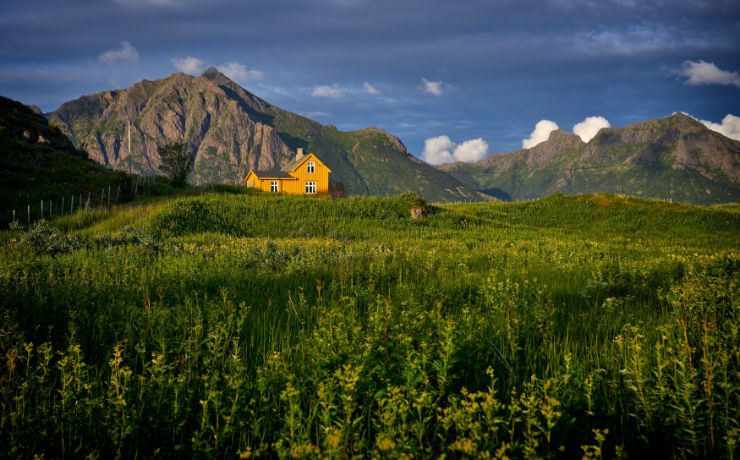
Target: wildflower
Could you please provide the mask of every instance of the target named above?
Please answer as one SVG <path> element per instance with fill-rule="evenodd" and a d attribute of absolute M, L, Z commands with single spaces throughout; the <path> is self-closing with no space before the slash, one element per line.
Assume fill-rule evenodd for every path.
<path fill-rule="evenodd" d="M 389 451 L 395 448 L 396 444 L 392 439 L 386 435 L 380 435 L 376 441 L 376 445 L 380 451 Z"/>

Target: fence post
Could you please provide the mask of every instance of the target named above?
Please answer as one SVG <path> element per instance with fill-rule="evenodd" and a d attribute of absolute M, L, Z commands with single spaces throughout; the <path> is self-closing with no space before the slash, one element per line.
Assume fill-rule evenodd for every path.
<path fill-rule="evenodd" d="M 74 195 L 71 195 L 70 208 L 70 213 L 71 215 L 74 211 Z"/>
<path fill-rule="evenodd" d="M 79 202 L 78 209 L 83 206 L 82 205 L 83 199 L 82 200 L 82 195 L 80 192 L 79 198 Z M 89 202 L 89 196 L 88 198 L 88 204 Z"/>
<path fill-rule="evenodd" d="M 136 195 L 138 190 L 139 182 L 139 177 L 137 174 L 136 179 L 137 177 L 135 188 L 134 195 Z"/>
<path fill-rule="evenodd" d="M 109 208 L 110 206 L 111 191 L 111 187 L 109 184 L 108 189 L 108 202 L 107 204 Z"/>
<path fill-rule="evenodd" d="M 13 209 L 12 213 L 13 219 L 12 217 L 12 222 L 15 223 L 16 219 L 16 213 L 15 209 Z"/>
<path fill-rule="evenodd" d="M 91 193 L 92 192 L 88 192 L 88 196 L 86 206 L 86 208 L 84 209 L 88 210 L 90 205 Z"/>
<path fill-rule="evenodd" d="M 41 200 L 40 209 L 40 218 L 43 219 L 44 215 L 44 205 L 43 207 L 44 202 L 45 201 Z"/>
<path fill-rule="evenodd" d="M 27 210 L 28 222 L 29 227 L 30 225 L 30 205 L 31 204 L 27 205 Z"/>

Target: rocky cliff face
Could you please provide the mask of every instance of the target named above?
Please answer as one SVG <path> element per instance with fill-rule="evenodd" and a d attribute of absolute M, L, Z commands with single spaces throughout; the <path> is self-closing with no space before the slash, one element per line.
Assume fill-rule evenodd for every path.
<path fill-rule="evenodd" d="M 532 148 L 504 154 L 494 154 L 474 164 L 457 163 L 441 165 L 440 169 L 453 175 L 470 188 L 482 190 L 503 199 L 527 199 L 540 197 L 555 193 L 585 193 L 600 192 L 621 193 L 705 204 L 728 202 L 740 199 L 740 143 L 715 132 L 688 116 L 678 113 L 663 119 L 654 119 L 624 127 L 603 128 L 595 137 L 585 144 L 575 135 L 562 131 L 553 131 L 548 140 Z"/>
<path fill-rule="evenodd" d="M 157 172 L 159 164 L 156 147 L 170 141 L 187 139 L 191 143 L 195 159 L 195 182 L 214 181 L 224 183 L 234 183 L 244 176 L 249 169 L 270 169 L 288 161 L 291 151 L 278 135 L 273 127 L 265 123 L 258 111 L 265 108 L 265 103 L 246 93 L 240 97 L 221 80 L 222 74 L 207 73 L 200 77 L 177 74 L 156 82 L 142 81 L 127 89 L 93 94 L 65 104 L 47 116 L 73 139 L 76 145 L 87 150 L 92 158 L 100 163 L 119 169 L 144 174 Z M 131 141 L 129 155 L 129 128 Z"/>
<path fill-rule="evenodd" d="M 122 170 L 145 174 L 158 172 L 157 146 L 171 141 L 188 140 L 192 146 L 195 159 L 193 182 L 239 183 L 250 169 L 277 169 L 290 161 L 297 146 L 318 155 L 332 170 L 331 180 L 344 182 L 348 194 L 366 194 L 387 195 L 411 191 L 433 201 L 448 201 L 481 198 L 478 193 L 468 189 L 451 176 L 415 159 L 398 138 L 374 127 L 352 132 L 343 132 L 273 106 L 245 90 L 214 69 L 209 69 L 200 76 L 194 77 L 179 73 L 162 80 L 140 82 L 127 89 L 92 94 L 64 104 L 47 117 L 72 139 L 77 147 L 87 150 L 97 162 Z M 129 124 L 131 141 L 129 153 Z"/>

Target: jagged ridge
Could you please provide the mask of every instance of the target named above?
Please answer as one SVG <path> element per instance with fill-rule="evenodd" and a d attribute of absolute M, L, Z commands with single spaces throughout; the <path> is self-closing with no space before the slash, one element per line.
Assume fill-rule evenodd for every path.
<path fill-rule="evenodd" d="M 332 180 L 344 182 L 348 194 L 389 195 L 411 191 L 432 201 L 453 201 L 481 197 L 478 193 L 468 189 L 451 176 L 415 159 L 398 138 L 376 128 L 368 128 L 351 132 L 343 132 L 273 106 L 242 88 L 215 69 L 208 69 L 200 76 L 194 77 L 179 73 L 161 80 L 136 82 L 131 88 L 88 95 L 66 103 L 48 115 L 80 148 L 85 148 L 96 161 L 119 169 L 142 173 L 154 172 L 158 169 L 157 146 L 169 141 L 186 139 L 191 142 L 195 157 L 194 182 L 239 183 L 250 169 L 269 169 L 278 168 L 289 162 L 297 146 L 316 153 L 333 171 Z M 131 156 L 128 152 L 127 122 L 131 122 Z"/>
<path fill-rule="evenodd" d="M 678 113 L 663 119 L 653 119 L 623 127 L 602 128 L 588 143 L 583 143 L 578 136 L 559 130 L 552 132 L 548 140 L 531 148 L 503 154 L 494 154 L 474 164 L 458 163 L 440 165 L 440 169 L 453 175 L 470 188 L 477 189 L 506 200 L 521 200 L 541 197 L 556 193 L 592 193 L 596 192 L 619 193 L 702 204 L 724 203 L 740 199 L 740 143 L 715 132 L 688 116 Z"/>

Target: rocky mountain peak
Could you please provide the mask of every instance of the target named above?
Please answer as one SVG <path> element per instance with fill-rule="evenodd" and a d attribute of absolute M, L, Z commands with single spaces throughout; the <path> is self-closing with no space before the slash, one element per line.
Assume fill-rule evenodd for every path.
<path fill-rule="evenodd" d="M 195 161 L 192 179 L 195 183 L 241 183 L 249 169 L 262 170 L 278 169 L 293 159 L 296 148 L 301 147 L 318 155 L 332 170 L 332 180 L 344 183 L 348 194 L 367 194 L 388 195 L 412 191 L 430 200 L 441 201 L 468 199 L 480 196 L 450 176 L 435 169 L 412 156 L 398 138 L 376 128 L 345 132 L 339 131 L 274 106 L 247 91 L 213 67 L 196 77 L 180 73 L 155 81 L 142 81 L 129 88 L 92 94 L 64 104 L 47 117 L 70 136 L 76 145 L 87 150 L 95 161 L 122 170 L 142 174 L 157 174 L 159 165 L 157 148 L 167 142 L 185 140 L 193 145 Z"/>
<path fill-rule="evenodd" d="M 551 131 L 548 140 L 543 143 L 539 144 L 540 145 L 547 143 L 558 143 L 579 144 L 583 144 L 583 142 L 578 135 L 559 129 Z"/>
<path fill-rule="evenodd" d="M 213 78 L 219 76 L 224 76 L 223 74 L 219 72 L 217 68 L 213 67 L 210 67 L 203 71 L 200 76 L 202 77 L 209 78 Z"/>

